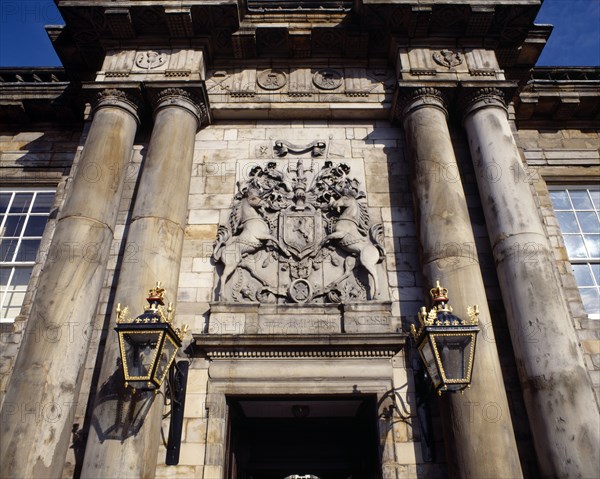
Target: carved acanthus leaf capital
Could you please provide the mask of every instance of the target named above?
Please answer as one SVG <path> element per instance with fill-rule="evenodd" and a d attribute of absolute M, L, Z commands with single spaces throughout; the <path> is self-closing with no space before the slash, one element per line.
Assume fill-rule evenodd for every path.
<path fill-rule="evenodd" d="M 125 110 L 135 117 L 136 121 L 140 123 L 139 115 L 143 105 L 143 101 L 139 90 L 125 90 L 113 88 L 107 88 L 98 92 L 92 102 L 92 106 L 94 112 L 103 107 L 115 107 Z"/>
<path fill-rule="evenodd" d="M 506 93 L 498 88 L 490 87 L 486 87 L 471 91 L 463 95 L 459 102 L 461 111 L 463 112 L 463 118 L 465 118 L 471 113 L 479 109 L 491 106 L 499 107 L 507 111 L 507 102 Z"/>
<path fill-rule="evenodd" d="M 428 107 L 433 107 L 442 110 L 447 117 L 447 100 L 444 94 L 441 90 L 431 87 L 422 87 L 420 88 L 412 88 L 399 92 L 396 104 L 396 117 L 401 120 L 405 119 L 407 115 L 419 108 Z"/>
<path fill-rule="evenodd" d="M 183 108 L 187 110 L 195 116 L 197 120 L 199 129 L 204 124 L 208 124 L 208 111 L 204 100 L 196 94 L 183 88 L 170 87 L 158 91 L 153 95 L 152 104 L 153 110 L 155 114 L 162 108 L 173 106 Z"/>

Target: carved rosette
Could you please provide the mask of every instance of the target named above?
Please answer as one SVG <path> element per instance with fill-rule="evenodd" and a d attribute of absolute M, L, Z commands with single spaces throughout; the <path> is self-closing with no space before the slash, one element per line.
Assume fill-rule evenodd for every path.
<path fill-rule="evenodd" d="M 507 106 L 506 95 L 501 89 L 490 87 L 486 87 L 475 90 L 463 96 L 460 102 L 460 106 L 463 113 L 463 118 L 479 109 L 492 106 L 501 108 L 508 112 Z"/>
<path fill-rule="evenodd" d="M 403 119 L 413 111 L 420 108 L 427 107 L 431 107 L 439 109 L 448 117 L 447 102 L 446 97 L 440 90 L 429 87 L 425 87 L 421 88 L 416 88 L 400 93 L 396 105 L 397 118 Z"/>
<path fill-rule="evenodd" d="M 311 158 L 283 159 L 254 166 L 243 181 L 239 181 L 228 222 L 219 227 L 212 257 L 222 268 L 218 290 L 219 300 L 226 302 L 249 302 L 314 304 L 358 302 L 373 299 L 381 299 L 388 294 L 384 274 L 378 270 L 385 255 L 382 224 L 370 224 L 369 211 L 359 181 L 350 175 L 350 168 L 347 164 L 321 160 L 313 154 Z M 283 141 L 276 141 L 275 148 L 287 145 L 286 152 L 310 151 L 317 142 L 304 147 L 297 147 Z"/>
<path fill-rule="evenodd" d="M 127 91 L 118 89 L 105 89 L 97 93 L 92 103 L 93 112 L 95 112 L 102 108 L 108 107 L 119 108 L 124 110 L 134 116 L 139 125 L 140 121 L 139 115 L 142 108 L 143 102 L 140 92 L 136 90 Z"/>
<path fill-rule="evenodd" d="M 157 92 L 152 99 L 152 105 L 155 116 L 160 109 L 168 107 L 177 107 L 186 109 L 196 117 L 198 123 L 198 127 L 208 123 L 208 114 L 206 106 L 203 100 L 197 95 L 189 91 L 182 88 L 167 88 Z"/>

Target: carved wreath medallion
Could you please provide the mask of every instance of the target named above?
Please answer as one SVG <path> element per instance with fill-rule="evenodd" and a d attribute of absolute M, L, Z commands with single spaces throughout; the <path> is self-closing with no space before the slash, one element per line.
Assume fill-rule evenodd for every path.
<path fill-rule="evenodd" d="M 221 268 L 219 285 L 217 291 L 219 300 L 229 302 L 305 303 L 336 303 L 361 301 L 380 298 L 385 286 L 380 283 L 379 268 L 385 254 L 383 243 L 383 228 L 381 224 L 370 224 L 368 208 L 359 181 L 350 175 L 350 167 L 344 163 L 337 164 L 327 160 L 318 161 L 313 149 L 311 158 L 271 161 L 253 167 L 243 181 L 239 181 L 227 224 L 219 226 L 212 257 Z M 285 143 L 279 140 L 276 145 Z"/>
<path fill-rule="evenodd" d="M 282 88 L 287 82 L 287 78 L 284 72 L 280 70 L 269 69 L 264 71 L 259 74 L 257 78 L 257 82 L 262 89 L 269 90 L 277 90 Z"/>
<path fill-rule="evenodd" d="M 317 88 L 325 90 L 333 90 L 339 87 L 342 83 L 342 75 L 337 71 L 333 69 L 321 69 L 316 72 L 313 77 L 313 82 Z"/>

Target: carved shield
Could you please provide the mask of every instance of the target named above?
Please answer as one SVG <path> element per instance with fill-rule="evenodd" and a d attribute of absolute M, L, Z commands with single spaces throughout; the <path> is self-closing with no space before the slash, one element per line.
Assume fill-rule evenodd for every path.
<path fill-rule="evenodd" d="M 323 233 L 322 218 L 320 212 L 308 211 L 284 211 L 280 213 L 279 224 L 279 231 L 280 237 L 289 250 L 297 257 L 302 258 L 315 251 L 320 244 L 323 238 Z"/>

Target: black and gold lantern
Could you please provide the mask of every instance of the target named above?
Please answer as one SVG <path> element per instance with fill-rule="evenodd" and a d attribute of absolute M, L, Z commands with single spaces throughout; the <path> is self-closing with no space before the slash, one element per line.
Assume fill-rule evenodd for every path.
<path fill-rule="evenodd" d="M 159 389 L 166 377 L 180 347 L 186 331 L 186 325 L 181 330 L 173 327 L 173 306 L 170 302 L 165 312 L 164 307 L 164 290 L 158 281 L 156 287 L 150 290 L 147 299 L 149 304 L 142 314 L 132 319 L 127 317 L 128 308 L 121 309 L 121 305 L 117 304 L 117 325 L 115 329 L 118 335 L 120 351 L 126 387 L 130 386 L 135 389 L 150 390 Z"/>
<path fill-rule="evenodd" d="M 419 313 L 420 326 L 419 331 L 411 324 L 411 331 L 421 358 L 426 366 L 427 372 L 433 383 L 435 390 L 440 394 L 446 391 L 461 391 L 470 386 L 473 368 L 477 333 L 481 330 L 478 325 L 479 310 L 476 305 L 467 309 L 469 320 L 463 320 L 453 314 L 452 309 L 448 304 L 448 290 L 440 286 L 437 280 L 436 287 L 430 290 L 433 303 L 431 311 L 427 312 L 426 308 L 422 307 Z"/>

